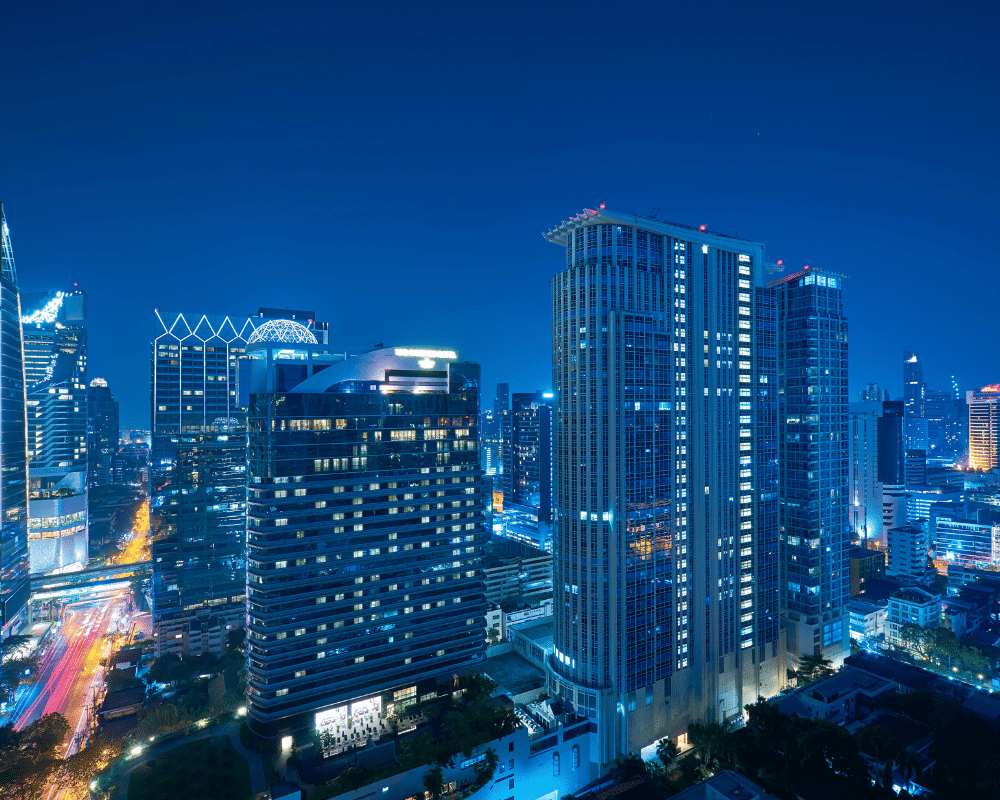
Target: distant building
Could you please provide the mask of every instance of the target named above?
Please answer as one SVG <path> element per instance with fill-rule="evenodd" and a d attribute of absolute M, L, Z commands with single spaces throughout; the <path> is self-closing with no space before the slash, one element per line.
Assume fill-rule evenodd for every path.
<path fill-rule="evenodd" d="M 850 593 L 852 597 L 865 591 L 865 583 L 873 579 L 884 577 L 886 573 L 886 556 L 885 552 L 875 550 L 852 547 L 849 552 L 850 572 Z"/>
<path fill-rule="evenodd" d="M 903 392 L 904 414 L 906 418 L 923 418 L 926 389 L 926 384 L 924 380 L 922 363 L 917 352 L 903 351 Z"/>
<path fill-rule="evenodd" d="M 552 601 L 552 555 L 534 547 L 510 540 L 494 539 L 487 548 L 483 563 L 483 570 L 486 601 L 498 606 L 515 605 L 536 605 L 543 601 Z"/>
<path fill-rule="evenodd" d="M 964 566 L 981 568 L 991 566 L 1000 566 L 1000 523 L 992 522 L 988 518 L 982 520 L 962 519 L 941 515 L 936 518 L 936 555 L 938 559 L 959 563 Z"/>
<path fill-rule="evenodd" d="M 120 443 L 119 403 L 115 400 L 106 380 L 96 376 L 90 381 L 87 396 L 88 421 L 87 425 L 88 441 L 88 486 L 108 485 L 114 481 L 114 462 Z"/>
<path fill-rule="evenodd" d="M 501 417 L 503 413 L 510 410 L 510 395 L 508 383 L 497 383 L 496 396 L 493 410 L 497 417 Z"/>
<path fill-rule="evenodd" d="M 882 402 L 890 399 L 890 395 L 888 391 L 882 388 L 876 383 L 871 383 L 866 385 L 865 389 L 859 393 L 859 398 L 862 403 L 877 403 L 881 404 Z"/>
<path fill-rule="evenodd" d="M 135 443 L 121 446 L 114 458 L 113 482 L 117 484 L 126 484 L 143 487 L 148 487 L 149 464 L 150 450 L 148 445 L 144 443 Z"/>
<path fill-rule="evenodd" d="M 157 655 L 168 652 L 184 655 L 199 651 L 203 642 L 218 649 L 227 631 L 244 625 L 246 617 L 246 408 L 240 401 L 238 365 L 251 341 L 271 331 L 308 329 L 311 342 L 326 341 L 327 325 L 316 321 L 313 311 L 261 308 L 255 316 L 215 316 L 156 312 L 157 334 L 151 344 L 151 447 L 148 482 L 151 501 L 153 623 Z"/>
<path fill-rule="evenodd" d="M 889 529 L 888 534 L 888 555 L 886 573 L 891 576 L 922 577 L 927 572 L 928 566 L 929 537 L 925 526 L 908 525 Z"/>
<path fill-rule="evenodd" d="M 847 608 L 850 615 L 852 640 L 874 642 L 884 640 L 887 630 L 886 626 L 888 615 L 888 608 L 886 603 L 869 602 L 860 598 L 853 598 L 847 603 Z"/>
<path fill-rule="evenodd" d="M 552 485 L 552 393 L 515 393 L 512 398 L 512 408 L 503 415 L 503 488 L 505 505 L 514 504 L 536 508 L 539 522 L 548 523 L 552 521 L 553 490 Z"/>
<path fill-rule="evenodd" d="M 848 510 L 851 535 L 863 545 L 867 542 L 884 542 L 883 515 L 883 484 L 879 481 L 878 466 L 878 420 L 882 411 L 882 400 L 850 404 L 849 417 L 849 487 Z"/>
<path fill-rule="evenodd" d="M 7 222 L 0 203 L 0 456 L 3 466 L 0 476 L 0 639 L 5 639 L 19 631 L 25 620 L 30 593 L 30 579 L 28 545 L 28 485 L 23 345 L 17 277 Z"/>
<path fill-rule="evenodd" d="M 87 299 L 84 291 L 23 294 L 21 298 L 21 319 L 24 341 L 29 471 L 29 550 L 32 573 L 46 573 L 73 565 L 85 566 L 89 560 L 87 481 L 88 474 Z"/>
<path fill-rule="evenodd" d="M 927 451 L 920 449 L 907 449 L 904 453 L 904 479 L 906 487 L 915 486 L 921 486 L 926 484 L 927 472 Z"/>
<path fill-rule="evenodd" d="M 989 471 L 998 468 L 998 442 L 1000 442 L 1000 383 L 983 387 L 980 391 L 968 391 L 967 396 L 969 415 L 969 469 Z"/>
<path fill-rule="evenodd" d="M 882 413 L 877 422 L 878 462 L 878 481 L 882 484 L 883 504 L 883 543 L 890 528 L 903 525 L 906 521 L 906 507 L 903 417 L 905 404 L 901 401 L 884 401 Z"/>

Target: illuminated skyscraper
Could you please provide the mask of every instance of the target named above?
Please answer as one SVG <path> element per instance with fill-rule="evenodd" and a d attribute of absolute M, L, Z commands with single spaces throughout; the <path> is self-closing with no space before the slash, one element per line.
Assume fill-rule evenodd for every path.
<path fill-rule="evenodd" d="M 29 551 L 32 573 L 44 573 L 74 565 L 86 565 L 89 557 L 87 479 L 88 462 L 87 411 L 87 300 L 84 291 L 22 294 L 21 301 L 26 385 L 29 474 Z"/>
<path fill-rule="evenodd" d="M 843 310 L 842 287 L 845 276 L 834 272 L 806 267 L 803 271 L 774 280 L 778 309 L 779 447 L 782 551 L 781 566 L 782 613 L 788 629 L 787 650 L 796 657 L 822 655 L 839 665 L 849 649 L 849 616 L 843 609 L 849 597 L 849 558 L 850 435 L 849 422 L 847 321 Z"/>
<path fill-rule="evenodd" d="M 0 627 L 0 638 L 4 639 L 18 632 L 25 618 L 25 610 L 30 596 L 30 583 L 27 532 L 28 513 L 27 498 L 27 459 L 23 347 L 17 277 L 7 223 L 0 203 Z"/>
<path fill-rule="evenodd" d="M 848 504 L 849 526 L 851 533 L 864 548 L 883 540 L 883 487 L 878 478 L 878 420 L 882 412 L 882 401 L 851 403 L 849 410 L 849 489 Z"/>
<path fill-rule="evenodd" d="M 344 360 L 319 343 L 264 337 L 248 344 L 249 468 L 248 498 L 248 709 L 251 728 L 265 736 L 307 740 L 318 729 L 325 750 L 336 752 L 357 741 L 359 722 L 377 738 L 391 734 L 387 714 L 400 712 L 435 687 L 434 678 L 451 675 L 483 659 L 485 605 L 481 558 L 485 485 L 478 452 L 479 364 L 459 361 L 454 351 L 387 347 Z"/>
<path fill-rule="evenodd" d="M 160 331 L 151 345 L 151 415 L 152 443 L 149 473 L 153 568 L 152 585 L 154 632 L 157 654 L 172 652 L 181 655 L 223 651 L 227 633 L 245 623 L 246 472 L 246 410 L 238 400 L 238 361 L 245 356 L 246 346 L 260 328 L 300 318 L 324 341 L 327 325 L 314 323 L 314 312 L 262 308 L 255 317 L 221 317 L 156 313 Z"/>
<path fill-rule="evenodd" d="M 967 397 L 969 420 L 969 468 L 975 470 L 991 470 L 998 467 L 998 449 L 1000 449 L 1000 383 L 983 387 L 980 391 L 968 391 Z"/>
<path fill-rule="evenodd" d="M 774 292 L 764 287 L 764 245 L 700 229 L 606 210 L 586 210 L 543 235 L 564 250 L 565 267 L 552 278 L 555 499 L 553 544 L 554 654 L 548 665 L 548 689 L 596 722 L 592 750 L 601 767 L 666 735 L 683 734 L 692 721 L 728 722 L 741 718 L 744 705 L 778 692 L 785 682 L 785 654 L 781 639 L 778 603 L 778 479 L 777 470 L 776 315 Z"/>
<path fill-rule="evenodd" d="M 904 413 L 905 418 L 916 417 L 924 418 L 924 406 L 926 391 L 922 366 L 918 353 L 904 350 L 903 357 L 903 391 Z"/>
<path fill-rule="evenodd" d="M 515 504 L 538 509 L 538 518 L 541 523 L 551 522 L 552 512 L 551 410 L 552 406 L 552 394 L 547 397 L 540 392 L 530 393 L 515 393 L 512 397 L 512 406 L 505 418 L 503 446 L 503 459 L 505 466 L 503 477 L 504 505 Z"/>
<path fill-rule="evenodd" d="M 88 482 L 89 487 L 114 483 L 115 458 L 119 448 L 120 438 L 119 404 L 115 399 L 105 379 L 96 376 L 90 382 L 88 392 Z"/>

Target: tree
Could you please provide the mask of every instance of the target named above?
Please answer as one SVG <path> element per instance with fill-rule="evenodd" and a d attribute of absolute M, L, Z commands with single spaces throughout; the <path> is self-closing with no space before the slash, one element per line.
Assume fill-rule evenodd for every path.
<path fill-rule="evenodd" d="M 487 748 L 484 754 L 485 758 L 475 766 L 475 770 L 477 777 L 477 783 L 482 785 L 491 780 L 499 763 L 499 759 L 495 751 L 491 748 Z"/>
<path fill-rule="evenodd" d="M 630 754 L 618 759 L 616 759 L 611 770 L 615 784 L 625 783 L 636 778 L 646 779 L 650 776 L 647 766 L 640 756 L 636 754 Z"/>
<path fill-rule="evenodd" d="M 674 760 L 680 753 L 679 747 L 675 741 L 669 737 L 665 737 L 657 743 L 656 751 L 659 758 L 664 765 Z"/>
<path fill-rule="evenodd" d="M 61 748 L 69 731 L 69 725 L 61 714 L 54 713 L 45 715 L 20 731 L 15 731 L 11 723 L 0 728 L 0 792 L 6 797 L 12 797 L 18 800 L 37 800 L 48 787 L 51 779 L 56 773 L 62 762 L 58 752 Z"/>
<path fill-rule="evenodd" d="M 98 736 L 91 740 L 83 750 L 79 750 L 63 762 L 57 776 L 60 788 L 68 790 L 72 795 L 79 797 L 87 796 L 89 784 L 98 773 L 107 768 L 110 763 L 122 753 L 122 742 L 116 739 L 105 739 Z"/>
<path fill-rule="evenodd" d="M 149 664 L 148 679 L 153 682 L 164 684 L 189 681 L 192 676 L 192 665 L 188 662 L 173 653 L 166 653 Z"/>
<path fill-rule="evenodd" d="M 29 652 L 29 644 L 31 637 L 27 635 L 14 635 L 0 643 L 0 702 L 5 702 L 11 700 L 21 684 L 33 681 L 38 669 L 38 658 L 37 651 Z"/>
<path fill-rule="evenodd" d="M 711 722 L 707 723 L 694 723 L 688 726 L 688 735 L 689 741 L 698 753 L 698 757 L 707 770 L 713 772 L 730 767 L 733 759 L 732 743 L 725 727 L 719 723 Z"/>
<path fill-rule="evenodd" d="M 431 795 L 432 800 L 439 800 L 443 789 L 443 771 L 441 765 L 435 765 L 425 775 L 423 779 L 423 784 L 425 788 Z"/>
<path fill-rule="evenodd" d="M 831 660 L 820 654 L 801 656 L 798 662 L 797 675 L 808 682 L 834 673 Z"/>

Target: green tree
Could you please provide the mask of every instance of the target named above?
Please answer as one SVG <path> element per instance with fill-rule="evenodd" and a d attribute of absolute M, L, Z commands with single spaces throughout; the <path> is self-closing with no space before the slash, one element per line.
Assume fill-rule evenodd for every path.
<path fill-rule="evenodd" d="M 624 783 L 637 778 L 648 779 L 649 773 L 647 766 L 640 756 L 636 754 L 630 754 L 614 761 L 611 772 L 615 783 Z"/>
<path fill-rule="evenodd" d="M 491 780 L 499 763 L 499 759 L 495 751 L 491 748 L 487 748 L 484 754 L 485 758 L 475 766 L 475 770 L 477 777 L 477 783 L 482 785 Z"/>
<path fill-rule="evenodd" d="M 439 800 L 443 789 L 443 771 L 441 765 L 438 764 L 431 768 L 425 775 L 423 779 L 423 784 L 425 788 L 431 795 L 432 800 Z"/>
<path fill-rule="evenodd" d="M 808 682 L 834 673 L 831 660 L 820 654 L 801 656 L 797 665 L 797 675 Z"/>
<path fill-rule="evenodd" d="M 706 769 L 711 772 L 728 768 L 732 765 L 733 757 L 732 742 L 726 728 L 718 722 L 694 723 L 688 726 L 688 740 L 697 752 L 699 758 Z"/>
<path fill-rule="evenodd" d="M 38 671 L 38 658 L 37 651 L 29 651 L 29 644 L 31 637 L 27 635 L 14 635 L 0 643 L 0 702 L 6 702 L 12 699 L 19 686 L 33 681 Z"/>
<path fill-rule="evenodd" d="M 3 796 L 24 800 L 36 800 L 41 797 L 62 764 L 59 752 L 69 731 L 69 725 L 61 714 L 54 713 L 45 715 L 20 731 L 15 731 L 13 725 L 9 724 L 0 728 L 0 792 Z"/>
<path fill-rule="evenodd" d="M 669 737 L 665 737 L 657 743 L 656 749 L 657 755 L 662 763 L 666 765 L 674 760 L 678 756 L 680 751 L 676 741 Z"/>
<path fill-rule="evenodd" d="M 189 682 L 193 674 L 192 664 L 172 653 L 166 653 L 153 661 L 150 665 L 147 680 L 161 684 L 182 683 Z"/>
<path fill-rule="evenodd" d="M 90 741 L 84 749 L 78 751 L 63 762 L 58 772 L 58 783 L 60 787 L 69 791 L 71 795 L 78 797 L 88 796 L 90 782 L 116 758 L 122 753 L 122 742 L 116 739 L 105 739 L 98 736 Z"/>

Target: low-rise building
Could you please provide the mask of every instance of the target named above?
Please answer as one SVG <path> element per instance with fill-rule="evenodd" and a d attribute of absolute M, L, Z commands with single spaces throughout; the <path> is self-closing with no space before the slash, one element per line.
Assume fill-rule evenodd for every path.
<path fill-rule="evenodd" d="M 929 539 L 925 525 L 912 524 L 889 529 L 887 533 L 888 555 L 886 573 L 892 576 L 920 577 L 926 573 L 928 566 Z"/>
<path fill-rule="evenodd" d="M 851 635 L 852 640 L 873 642 L 883 640 L 886 635 L 886 625 L 888 614 L 888 608 L 887 603 L 870 602 L 853 597 L 847 604 L 846 608 L 850 615 Z"/>
<path fill-rule="evenodd" d="M 905 647 L 906 644 L 900 634 L 901 629 L 908 623 L 915 624 L 923 629 L 939 627 L 941 619 L 941 596 L 937 592 L 915 586 L 910 586 L 901 589 L 890 596 L 888 604 L 887 636 L 890 643 L 899 647 Z"/>
<path fill-rule="evenodd" d="M 790 694 L 779 697 L 774 702 L 783 713 L 813 719 L 822 719 L 838 724 L 845 724 L 865 716 L 878 707 L 884 698 L 896 692 L 899 687 L 895 682 L 854 667 L 847 666 L 835 674 L 818 680 Z"/>
<path fill-rule="evenodd" d="M 852 597 L 865 591 L 865 585 L 869 580 L 886 576 L 886 554 L 881 551 L 857 547 L 852 547 L 849 551 L 850 579 L 850 593 Z"/>

